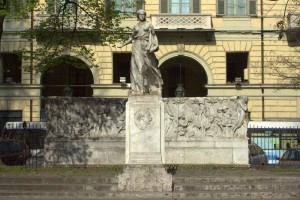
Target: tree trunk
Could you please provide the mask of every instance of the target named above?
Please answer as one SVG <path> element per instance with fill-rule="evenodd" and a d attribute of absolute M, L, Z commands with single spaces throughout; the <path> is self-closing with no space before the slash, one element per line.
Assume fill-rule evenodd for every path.
<path fill-rule="evenodd" d="M 2 15 L 0 17 L 0 44 L 1 42 L 3 31 L 3 25 L 5 17 L 6 16 Z"/>

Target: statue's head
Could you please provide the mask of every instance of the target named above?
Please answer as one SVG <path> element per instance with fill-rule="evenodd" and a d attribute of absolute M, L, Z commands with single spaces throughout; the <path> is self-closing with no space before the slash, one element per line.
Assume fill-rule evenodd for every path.
<path fill-rule="evenodd" d="M 144 14 L 146 17 L 146 11 L 143 9 L 139 9 L 137 12 L 137 17 L 138 19 L 140 14 Z"/>

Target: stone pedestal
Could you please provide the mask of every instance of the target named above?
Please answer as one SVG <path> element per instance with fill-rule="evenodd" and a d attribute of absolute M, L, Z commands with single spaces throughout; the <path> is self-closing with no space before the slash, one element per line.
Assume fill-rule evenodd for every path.
<path fill-rule="evenodd" d="M 128 101 L 126 105 L 126 155 L 125 160 L 126 164 L 163 164 L 165 161 L 165 155 L 164 122 L 164 105 L 160 96 L 156 95 L 142 95 L 138 96 L 129 96 Z"/>
<path fill-rule="evenodd" d="M 172 191 L 172 176 L 171 174 L 167 174 L 165 168 L 161 165 L 127 165 L 124 170 L 122 174 L 118 176 L 118 190 L 121 191 L 135 191 L 164 192 Z"/>
<path fill-rule="evenodd" d="M 162 164 L 165 164 L 165 149 L 164 126 L 164 105 L 161 96 L 157 95 L 141 95 L 139 96 L 129 96 L 126 106 L 126 153 L 125 160 L 127 165 L 125 168 L 123 173 L 118 176 L 118 191 L 172 191 L 172 175 L 168 174 Z"/>

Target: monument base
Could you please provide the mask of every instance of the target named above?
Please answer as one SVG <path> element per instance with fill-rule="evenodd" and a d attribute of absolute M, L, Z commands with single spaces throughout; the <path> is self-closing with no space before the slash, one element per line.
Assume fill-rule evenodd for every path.
<path fill-rule="evenodd" d="M 141 191 L 156 192 L 154 191 L 161 192 L 168 192 L 172 191 L 172 175 L 167 173 L 165 168 L 161 165 L 126 165 L 126 166 L 123 173 L 118 176 L 118 190 L 121 191 Z"/>
<path fill-rule="evenodd" d="M 134 165 L 151 164 L 157 165 L 165 163 L 165 148 L 164 125 L 164 104 L 161 97 L 156 95 L 144 95 L 142 96 L 129 96 L 128 101 L 126 104 L 126 144 L 125 163 Z"/>

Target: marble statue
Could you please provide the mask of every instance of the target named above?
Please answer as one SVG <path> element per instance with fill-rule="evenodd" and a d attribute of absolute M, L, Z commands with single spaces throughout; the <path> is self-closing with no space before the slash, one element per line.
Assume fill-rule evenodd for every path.
<path fill-rule="evenodd" d="M 158 61 L 154 53 L 159 49 L 157 36 L 156 36 L 153 25 L 146 21 L 146 11 L 142 9 L 137 12 L 137 17 L 139 22 L 133 27 L 133 31 L 131 37 L 123 44 L 118 46 L 119 49 L 126 45 L 132 43 L 131 70 L 130 68 L 131 85 L 131 89 L 130 93 L 133 95 L 142 95 L 146 93 L 157 94 L 161 94 L 163 82 L 160 72 L 158 68 Z"/>

